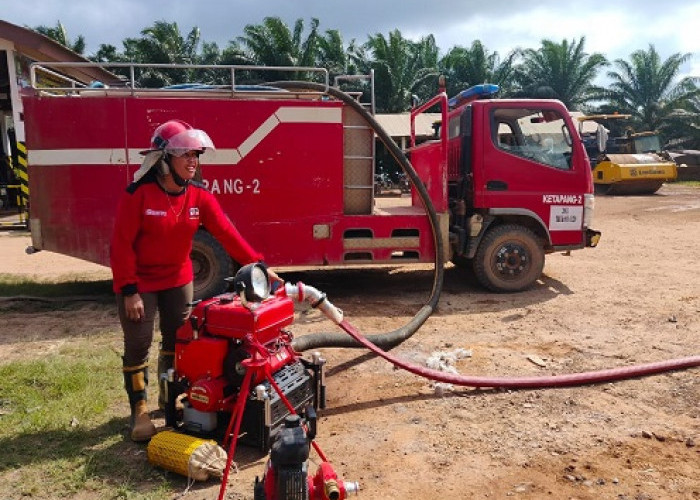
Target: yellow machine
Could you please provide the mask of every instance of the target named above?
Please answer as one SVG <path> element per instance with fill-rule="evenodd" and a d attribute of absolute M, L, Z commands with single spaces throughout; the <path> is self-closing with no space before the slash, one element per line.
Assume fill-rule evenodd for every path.
<path fill-rule="evenodd" d="M 661 149 L 659 136 L 654 132 L 635 133 L 628 131 L 624 136 L 612 138 L 608 137 L 608 131 L 600 122 L 613 119 L 627 119 L 630 115 L 615 114 L 611 115 L 593 115 L 577 117 L 581 125 L 580 131 L 590 158 L 596 194 L 653 194 L 666 182 L 674 181 L 677 177 L 677 166 L 667 153 Z M 587 120 L 599 123 L 595 133 L 585 131 L 583 125 Z"/>

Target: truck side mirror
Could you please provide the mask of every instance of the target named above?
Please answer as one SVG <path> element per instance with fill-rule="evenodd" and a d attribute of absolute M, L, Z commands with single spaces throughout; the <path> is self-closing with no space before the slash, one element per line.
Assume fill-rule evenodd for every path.
<path fill-rule="evenodd" d="M 411 99 L 411 104 L 412 108 L 417 108 L 420 103 L 420 99 L 419 98 L 416 94 L 412 94 Z"/>

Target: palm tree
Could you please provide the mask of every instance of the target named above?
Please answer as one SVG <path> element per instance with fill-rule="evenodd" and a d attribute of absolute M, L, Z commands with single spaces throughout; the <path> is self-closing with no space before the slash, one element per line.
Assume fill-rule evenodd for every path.
<path fill-rule="evenodd" d="M 78 54 L 83 54 L 86 46 L 84 37 L 81 34 L 73 43 L 69 40 L 66 29 L 60 21 L 58 21 L 56 27 L 38 26 L 33 30 L 44 35 L 70 49 Z"/>
<path fill-rule="evenodd" d="M 697 87 L 695 94 L 684 103 L 682 108 L 675 110 L 667 115 L 667 119 L 664 124 L 665 138 L 672 144 L 674 149 L 682 148 L 687 149 L 700 150 L 700 96 Z"/>
<path fill-rule="evenodd" d="M 317 42 L 317 52 L 316 65 L 328 69 L 331 80 L 338 75 L 348 74 L 348 65 L 349 57 L 344 47 L 341 34 L 338 30 L 327 30 L 323 36 L 319 36 Z"/>
<path fill-rule="evenodd" d="M 153 26 L 142 29 L 142 38 L 127 38 L 123 40 L 124 53 L 118 52 L 114 46 L 102 44 L 97 52 L 91 59 L 100 62 L 125 62 L 159 64 L 198 64 L 203 61 L 209 65 L 218 62 L 218 47 L 214 44 L 204 44 L 203 54 L 199 56 L 198 51 L 201 39 L 199 28 L 195 27 L 185 36 L 182 35 L 177 24 L 158 20 Z M 213 76 L 198 70 L 148 68 L 144 70 L 136 70 L 136 86 L 147 87 L 160 87 L 180 83 L 206 80 L 210 84 Z M 127 71 L 118 69 L 112 71 L 128 77 Z"/>
<path fill-rule="evenodd" d="M 376 97 L 378 111 L 390 113 L 405 111 L 410 107 L 412 94 L 417 91 L 429 78 L 437 76 L 437 64 L 438 50 L 433 36 L 429 35 L 418 42 L 413 42 L 404 38 L 399 30 L 395 30 L 389 33 L 388 40 L 383 34 L 377 34 L 369 37 L 363 48 L 371 53 L 371 58 L 362 62 L 362 57 L 366 57 L 366 52 L 362 51 L 354 55 L 354 60 L 360 61 L 360 66 L 368 66 L 374 70 L 376 75 Z"/>
<path fill-rule="evenodd" d="M 257 65 L 274 66 L 294 66 L 301 67 L 314 65 L 316 61 L 318 42 L 318 19 L 312 18 L 310 31 L 306 38 L 302 39 L 304 28 L 303 20 L 297 19 L 293 31 L 278 17 L 266 17 L 261 25 L 245 25 L 244 34 L 236 39 L 244 49 L 250 61 Z M 277 72 L 269 71 L 262 75 L 262 79 L 273 80 L 281 79 L 286 80 L 298 78 L 295 74 L 287 72 Z"/>
<path fill-rule="evenodd" d="M 538 49 L 526 49 L 523 53 L 523 63 L 518 69 L 518 78 L 521 88 L 520 94 L 524 97 L 555 98 L 560 100 L 570 109 L 575 109 L 597 98 L 600 90 L 592 84 L 601 67 L 608 65 L 606 58 L 600 53 L 587 54 L 584 50 L 585 36 L 577 42 L 574 38 L 570 44 L 566 39 L 559 44 L 546 39 L 542 41 L 542 46 Z"/>
<path fill-rule="evenodd" d="M 632 53 L 629 61 L 619 59 L 615 61 L 616 71 L 610 71 L 606 74 L 612 81 L 605 95 L 609 101 L 609 106 L 618 112 L 632 114 L 633 126 L 639 130 L 657 130 L 667 139 L 675 134 L 669 126 L 672 122 L 676 125 L 681 121 L 692 119 L 693 113 L 693 103 L 695 104 L 694 115 L 697 121 L 697 103 L 698 89 L 695 83 L 698 78 L 686 77 L 676 82 L 681 66 L 691 58 L 691 53 L 681 54 L 676 52 L 663 62 L 653 45 L 649 45 L 648 50 L 638 50 Z M 673 120 L 669 119 L 673 113 Z"/>
<path fill-rule="evenodd" d="M 247 64 L 250 65 L 254 63 L 246 53 L 237 40 L 231 40 L 221 53 L 220 58 L 220 64 L 231 65 L 243 65 Z"/>
<path fill-rule="evenodd" d="M 372 68 L 372 60 L 370 54 L 368 54 L 368 47 L 364 44 L 359 44 L 356 39 L 352 39 L 348 45 L 346 50 L 348 74 L 368 74 Z"/>
<path fill-rule="evenodd" d="M 223 60 L 223 54 L 219 49 L 217 44 L 213 42 L 202 42 L 201 47 L 201 51 L 196 55 L 195 60 L 197 64 L 210 66 L 226 64 Z M 210 84 L 230 84 L 231 78 L 230 73 L 226 71 L 210 69 L 197 69 L 193 71 L 193 77 L 195 81 Z"/>
<path fill-rule="evenodd" d="M 96 62 L 126 62 L 124 55 L 118 52 L 117 48 L 113 45 L 109 44 L 100 44 L 100 45 L 96 53 L 89 57 L 90 60 Z"/>
<path fill-rule="evenodd" d="M 201 38 L 199 27 L 193 27 L 186 37 L 183 37 L 176 22 L 170 23 L 163 21 L 158 21 L 152 26 L 144 29 L 141 33 L 144 37 L 142 41 L 145 52 L 151 56 L 153 62 L 158 62 L 180 64 L 191 64 L 197 62 L 197 52 Z"/>
<path fill-rule="evenodd" d="M 507 96 L 513 91 L 515 84 L 515 62 L 521 51 L 517 49 L 510 52 L 502 62 L 497 52 L 489 52 L 479 40 L 474 40 L 470 48 L 458 46 L 452 47 L 440 61 L 441 72 L 445 75 L 448 95 L 453 95 L 473 85 L 485 83 L 493 83 L 499 85 L 501 95 Z"/>
<path fill-rule="evenodd" d="M 412 43 L 413 51 L 415 59 L 414 66 L 417 70 L 415 77 L 415 84 L 412 86 L 414 95 L 424 100 L 428 99 L 435 95 L 438 89 L 438 80 L 439 50 L 433 35 L 429 35 L 422 38 L 417 42 Z"/>
<path fill-rule="evenodd" d="M 126 39 L 124 43 L 129 60 L 136 62 L 167 64 L 194 64 L 198 62 L 197 53 L 201 37 L 199 28 L 194 27 L 184 38 L 176 22 L 170 23 L 163 21 L 158 21 L 152 26 L 141 30 L 142 37 L 138 39 Z M 170 70 L 148 69 L 138 77 L 140 84 L 149 87 L 158 87 L 191 81 L 193 80 L 194 75 L 186 70 Z"/>

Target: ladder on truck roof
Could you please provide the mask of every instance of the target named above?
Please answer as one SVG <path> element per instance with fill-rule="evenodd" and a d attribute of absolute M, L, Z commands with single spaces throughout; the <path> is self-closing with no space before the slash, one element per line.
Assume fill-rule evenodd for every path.
<path fill-rule="evenodd" d="M 374 202 L 374 183 L 376 148 L 374 132 L 358 111 L 347 106 L 343 115 L 343 143 L 344 187 L 343 194 L 344 211 L 345 215 L 368 215 L 372 213 Z M 341 81 L 368 81 L 370 92 L 369 102 L 362 102 L 361 98 L 364 92 L 358 91 L 345 92 L 354 98 L 371 114 L 375 115 L 374 82 L 374 73 L 372 69 L 369 75 L 346 75 L 336 76 L 334 80 L 334 87 L 339 88 Z"/>

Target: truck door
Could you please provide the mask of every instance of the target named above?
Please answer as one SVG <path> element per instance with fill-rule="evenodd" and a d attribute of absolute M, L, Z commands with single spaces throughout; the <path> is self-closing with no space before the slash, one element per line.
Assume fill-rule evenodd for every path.
<path fill-rule="evenodd" d="M 482 134 L 483 162 L 480 168 L 474 170 L 475 190 L 475 203 L 477 207 L 489 209 L 493 214 L 513 214 L 533 217 L 549 230 L 553 246 L 577 246 L 582 244 L 582 232 L 584 195 L 589 187 L 582 155 L 574 151 L 582 148 L 581 143 L 574 143 L 575 137 L 571 130 L 571 122 L 565 118 L 569 114 L 560 103 L 537 106 L 531 103 L 492 101 L 490 109 L 481 115 L 483 130 L 489 132 Z"/>

